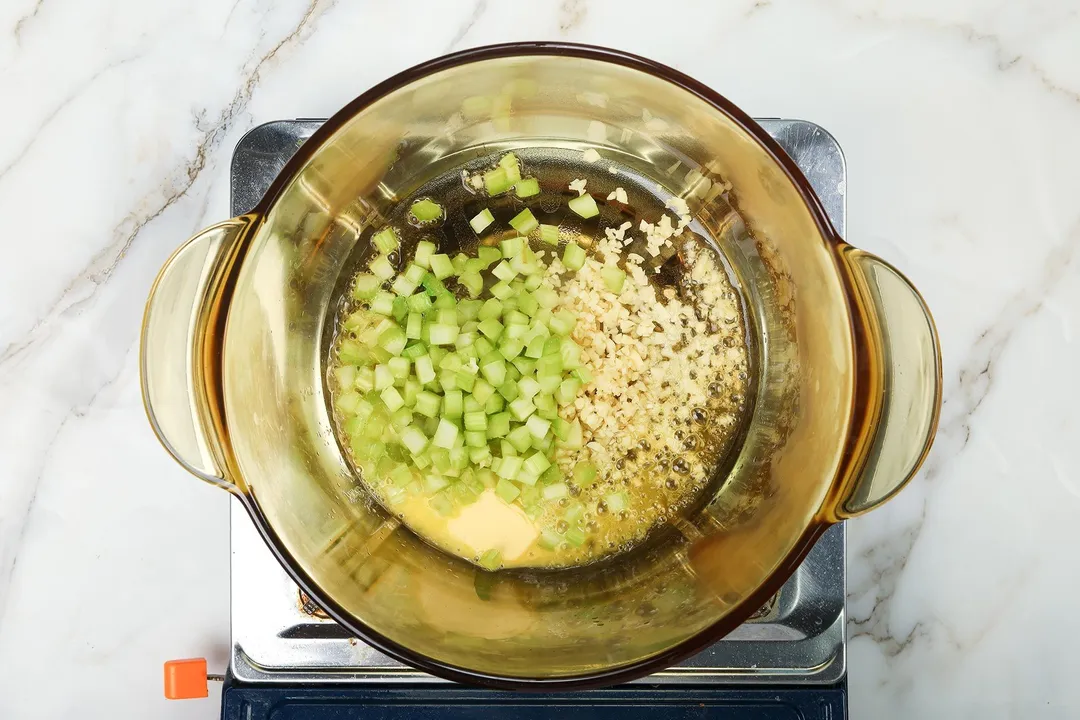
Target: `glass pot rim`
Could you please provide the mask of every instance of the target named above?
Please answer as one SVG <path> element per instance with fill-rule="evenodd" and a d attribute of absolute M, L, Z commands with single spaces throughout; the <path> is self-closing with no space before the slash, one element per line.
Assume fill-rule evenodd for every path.
<path fill-rule="evenodd" d="M 436 676 L 463 683 L 507 690 L 578 690 L 612 685 L 645 676 L 699 652 L 739 626 L 781 588 L 822 534 L 840 517 L 819 510 L 771 574 L 717 621 L 695 635 L 655 655 L 620 666 L 564 676 L 534 678 L 490 674 L 439 661 L 396 642 L 368 627 L 325 592 L 292 556 L 268 520 L 253 493 L 241 483 L 220 482 L 186 465 L 193 473 L 232 492 L 240 500 L 275 557 L 294 581 L 333 619 L 362 641 L 390 657 Z M 247 229 L 260 224 L 295 177 L 324 146 L 355 115 L 373 103 L 415 81 L 442 71 L 483 61 L 510 57 L 557 56 L 609 63 L 636 70 L 673 85 L 699 98 L 734 123 L 748 138 L 752 138 L 789 179 L 810 214 L 823 241 L 834 247 L 845 245 L 829 220 L 823 205 L 800 169 L 775 140 L 743 111 L 709 87 L 666 65 L 622 51 L 589 45 L 552 42 L 524 42 L 485 46 L 454 53 L 411 67 L 370 88 L 343 107 L 314 132 L 282 168 L 259 203 L 242 220 Z M 166 443 L 148 403 L 147 411 L 155 430 L 172 454 L 177 455 Z M 220 300 L 227 307 L 234 284 L 227 281 Z M 854 338 L 859 332 L 849 307 L 848 330 Z M 856 454 L 851 447 L 845 447 L 842 467 Z M 850 290 L 848 278 L 837 268 L 842 284 Z M 929 451 L 929 439 L 916 467 Z M 833 496 L 838 489 L 835 485 L 828 495 Z"/>

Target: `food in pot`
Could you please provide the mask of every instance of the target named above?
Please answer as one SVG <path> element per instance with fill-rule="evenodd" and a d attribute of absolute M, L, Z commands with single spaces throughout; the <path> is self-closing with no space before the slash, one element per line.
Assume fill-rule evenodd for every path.
<path fill-rule="evenodd" d="M 657 220 L 572 231 L 564 219 L 592 220 L 602 213 L 586 178 L 576 178 L 564 188 L 549 188 L 511 152 L 480 171 L 463 173 L 465 187 L 492 202 L 466 218 L 475 242 L 451 255 L 427 234 L 433 224 L 445 221 L 456 210 L 436 197 L 423 196 L 409 203 L 404 224 L 381 228 L 370 237 L 377 254 L 355 275 L 338 323 L 328 379 L 337 433 L 361 481 L 379 501 L 425 540 L 484 567 L 561 567 L 589 563 L 634 546 L 701 496 L 740 430 L 746 407 L 750 362 L 740 301 L 717 252 L 693 233 L 687 203 L 675 197 Z M 626 189 L 616 186 L 605 198 L 627 216 L 634 216 Z"/>

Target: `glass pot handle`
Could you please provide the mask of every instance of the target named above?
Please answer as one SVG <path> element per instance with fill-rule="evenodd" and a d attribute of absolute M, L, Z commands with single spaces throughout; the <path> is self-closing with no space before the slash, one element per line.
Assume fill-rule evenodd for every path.
<path fill-rule="evenodd" d="M 214 402 L 208 363 L 217 362 L 220 350 L 211 340 L 216 334 L 217 314 L 216 301 L 235 253 L 253 220 L 245 215 L 210 227 L 192 237 L 167 260 L 152 286 L 143 319 L 140 352 L 140 369 L 143 400 L 150 424 L 163 446 L 186 469 L 201 479 L 235 493 L 238 487 L 227 478 L 225 460 L 214 424 Z"/>
<path fill-rule="evenodd" d="M 840 263 L 847 269 L 853 289 L 853 299 L 863 320 L 862 341 L 869 351 L 859 359 L 858 377 L 868 385 L 859 394 L 864 427 L 850 456 L 857 459 L 847 472 L 834 505 L 834 521 L 850 518 L 878 507 L 898 492 L 910 481 L 928 454 L 937 427 L 941 403 L 941 361 L 939 340 L 933 319 L 920 294 L 898 270 L 874 255 L 845 244 L 839 247 Z"/>

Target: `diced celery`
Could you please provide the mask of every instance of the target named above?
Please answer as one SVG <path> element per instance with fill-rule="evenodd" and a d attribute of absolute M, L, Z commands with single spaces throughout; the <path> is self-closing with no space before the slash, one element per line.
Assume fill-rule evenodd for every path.
<path fill-rule="evenodd" d="M 451 390 L 444 393 L 442 416 L 449 418 L 458 418 L 462 416 L 463 408 L 463 393 L 459 390 Z"/>
<path fill-rule="evenodd" d="M 416 284 L 411 282 L 403 275 L 399 275 L 392 283 L 391 288 L 395 293 L 401 296 L 409 296 L 416 290 Z"/>
<path fill-rule="evenodd" d="M 535 361 L 526 357 L 520 356 L 512 361 L 513 366 L 523 375 L 530 375 L 535 373 Z M 521 327 L 519 326 L 511 326 L 514 327 Z"/>
<path fill-rule="evenodd" d="M 504 321 L 508 324 L 529 325 L 530 321 L 528 316 L 517 310 L 512 310 L 504 314 Z"/>
<path fill-rule="evenodd" d="M 536 376 L 542 392 L 548 394 L 552 394 L 557 391 L 561 383 L 561 376 L 556 375 L 552 376 Z"/>
<path fill-rule="evenodd" d="M 416 312 L 412 312 L 408 315 L 406 325 L 405 336 L 409 339 L 416 340 L 420 339 L 421 335 L 423 319 L 421 314 Z"/>
<path fill-rule="evenodd" d="M 522 467 L 523 461 L 520 457 L 503 457 L 502 462 L 496 472 L 499 477 L 509 480 L 513 480 Z"/>
<path fill-rule="evenodd" d="M 503 412 L 491 415 L 487 418 L 487 425 L 486 434 L 488 438 L 496 438 L 505 437 L 510 431 L 510 424 L 511 418 L 509 412 Z"/>
<path fill-rule="evenodd" d="M 563 368 L 570 370 L 580 365 L 581 348 L 570 337 L 564 337 L 561 344 L 559 356 L 561 359 Z"/>
<path fill-rule="evenodd" d="M 341 394 L 336 398 L 335 403 L 336 408 L 345 414 L 354 414 L 359 404 L 362 399 L 359 393 L 352 391 L 348 391 Z"/>
<path fill-rule="evenodd" d="M 545 341 L 545 337 L 536 334 L 526 345 L 525 356 L 529 358 L 535 359 L 542 358 Z"/>
<path fill-rule="evenodd" d="M 427 384 L 435 380 L 436 376 L 433 365 L 432 358 L 429 354 L 415 358 L 414 363 L 415 370 L 418 380 L 423 384 Z"/>
<path fill-rule="evenodd" d="M 448 255 L 444 254 L 435 254 L 430 258 L 431 270 L 432 274 L 440 281 L 454 274 L 453 264 Z"/>
<path fill-rule="evenodd" d="M 457 425 L 445 418 L 440 419 L 438 427 L 432 440 L 432 442 L 436 447 L 448 449 L 453 448 L 459 432 Z"/>
<path fill-rule="evenodd" d="M 590 486 L 596 482 L 597 478 L 597 468 L 592 462 L 582 461 L 575 465 L 572 473 L 574 482 L 578 487 L 584 488 Z"/>
<path fill-rule="evenodd" d="M 531 447 L 531 436 L 526 427 L 522 425 L 514 429 L 506 435 L 506 441 L 519 453 L 526 451 Z"/>
<path fill-rule="evenodd" d="M 400 295 L 394 299 L 391 313 L 393 318 L 400 323 L 403 322 L 408 312 L 408 304 L 406 298 Z"/>
<path fill-rule="evenodd" d="M 429 341 L 431 345 L 449 345 L 455 342 L 459 333 L 459 328 L 455 325 L 450 325 L 434 324 L 430 326 L 430 334 Z"/>
<path fill-rule="evenodd" d="M 459 275 L 465 272 L 465 266 L 469 259 L 467 255 L 459 252 L 452 260 L 452 264 L 455 274 Z"/>
<path fill-rule="evenodd" d="M 483 180 L 486 191 L 492 196 L 500 194 L 510 189 L 512 183 L 509 179 L 505 168 L 500 167 L 483 174 Z"/>
<path fill-rule="evenodd" d="M 414 455 L 418 455 L 426 449 L 428 444 L 428 439 L 418 427 L 412 426 L 405 428 L 401 433 L 401 440 L 403 445 Z"/>
<path fill-rule="evenodd" d="M 495 549 L 490 549 L 481 555 L 479 559 L 479 564 L 484 568 L 491 571 L 499 569 L 502 564 L 502 560 L 501 553 Z"/>
<path fill-rule="evenodd" d="M 391 412 L 395 411 L 404 406 L 404 399 L 395 387 L 392 386 L 384 389 L 379 395 L 385 405 Z"/>
<path fill-rule="evenodd" d="M 470 225 L 477 234 L 481 233 L 495 221 L 493 215 L 489 209 L 485 208 L 470 220 Z"/>
<path fill-rule="evenodd" d="M 496 262 L 501 258 L 501 251 L 497 247 L 480 246 L 477 250 L 478 259 L 483 262 L 485 267 L 487 267 Z"/>
<path fill-rule="evenodd" d="M 524 343 L 521 339 L 507 337 L 503 339 L 499 344 L 498 349 L 499 353 L 507 360 L 511 360 L 521 354 L 524 348 Z"/>
<path fill-rule="evenodd" d="M 576 419 L 571 422 L 569 427 L 566 431 L 566 437 L 560 439 L 560 446 L 571 449 L 580 449 L 583 445 L 583 432 L 579 420 Z"/>
<path fill-rule="evenodd" d="M 498 164 L 501 168 L 507 169 L 512 167 L 517 168 L 519 167 L 519 162 L 516 156 L 513 152 L 508 152 L 499 159 Z"/>
<path fill-rule="evenodd" d="M 353 285 L 352 294 L 353 298 L 357 300 L 370 300 L 378 290 L 383 281 L 379 278 L 371 274 L 360 274 L 355 277 Z"/>
<path fill-rule="evenodd" d="M 500 246 L 503 257 L 508 258 L 512 258 L 520 255 L 525 247 L 525 242 L 524 238 L 518 237 L 513 237 L 501 241 Z"/>
<path fill-rule="evenodd" d="M 593 380 L 593 376 L 590 370 L 585 365 L 577 368 L 573 371 L 573 375 L 577 378 L 584 384 L 588 384 Z"/>
<path fill-rule="evenodd" d="M 453 515 L 456 511 L 455 505 L 450 497 L 443 492 L 439 492 L 429 499 L 429 505 L 442 515 L 447 516 Z"/>
<path fill-rule="evenodd" d="M 481 331 L 484 336 L 493 340 L 498 340 L 500 335 L 502 335 L 502 324 L 493 317 L 490 317 L 477 326 L 477 329 Z"/>
<path fill-rule="evenodd" d="M 517 399 L 520 392 L 515 380 L 509 377 L 507 380 L 498 387 L 499 394 L 509 402 Z"/>
<path fill-rule="evenodd" d="M 570 335 L 577 321 L 577 316 L 569 310 L 563 309 L 554 314 L 552 318 L 549 322 L 549 326 L 553 334 L 564 336 Z"/>
<path fill-rule="evenodd" d="M 455 307 L 457 303 L 456 298 L 448 291 L 438 294 L 432 306 L 437 309 L 443 309 Z"/>
<path fill-rule="evenodd" d="M 388 316 L 393 313 L 395 296 L 389 292 L 380 290 L 375 295 L 371 302 L 371 310 L 376 313 Z"/>
<path fill-rule="evenodd" d="M 470 461 L 479 466 L 485 467 L 491 463 L 492 457 L 489 449 L 486 444 L 482 447 L 472 447 L 469 452 Z"/>
<path fill-rule="evenodd" d="M 413 203 L 410 208 L 410 213 L 417 221 L 424 222 L 428 222 L 436 220 L 442 217 L 443 213 L 442 207 L 437 203 L 430 199 L 424 198 Z"/>
<path fill-rule="evenodd" d="M 560 482 L 544 486 L 541 491 L 542 497 L 546 500 L 553 500 L 568 496 L 569 492 L 568 486 L 564 483 Z"/>
<path fill-rule="evenodd" d="M 532 197 L 540 193 L 539 181 L 535 178 L 524 178 L 515 183 L 515 190 L 517 197 L 524 199 L 525 198 Z"/>
<path fill-rule="evenodd" d="M 625 509 L 629 506 L 629 498 L 626 492 L 622 491 L 609 494 L 604 497 L 604 502 L 610 512 L 618 512 Z"/>
<path fill-rule="evenodd" d="M 420 391 L 417 395 L 414 407 L 415 411 L 429 417 L 436 417 L 439 413 L 441 401 L 439 397 L 433 393 L 426 391 Z"/>
<path fill-rule="evenodd" d="M 555 396 L 560 405 L 565 405 L 573 402 L 576 398 L 582 385 L 581 381 L 575 378 L 568 378 L 562 381 L 555 392 Z"/>
<path fill-rule="evenodd" d="M 538 359 L 536 367 L 536 373 L 540 376 L 546 376 L 561 377 L 563 369 L 563 364 L 560 355 L 556 354 L 550 354 Z"/>
<path fill-rule="evenodd" d="M 474 298 L 479 296 L 483 290 L 484 282 L 480 274 L 476 272 L 465 272 L 460 275 L 458 279 L 459 283 L 468 291 L 470 297 Z"/>
<path fill-rule="evenodd" d="M 447 292 L 445 286 L 439 278 L 435 276 L 432 272 L 428 272 L 423 279 L 421 283 L 428 292 L 434 296 L 439 296 Z M 442 256 L 448 261 L 448 256 Z M 450 267 L 452 268 L 452 263 Z"/>
<path fill-rule="evenodd" d="M 513 291 L 508 283 L 504 281 L 500 281 L 491 287 L 490 292 L 494 298 L 504 300 L 514 293 Z"/>
<path fill-rule="evenodd" d="M 430 258 L 435 252 L 436 246 L 433 242 L 427 241 L 421 241 L 417 243 L 413 259 L 413 262 L 419 266 L 425 268 L 430 268 Z"/>
<path fill-rule="evenodd" d="M 586 535 L 583 529 L 575 526 L 568 529 L 564 535 L 564 537 L 568 544 L 575 547 L 580 547 L 586 541 Z"/>
<path fill-rule="evenodd" d="M 487 360 L 492 356 L 487 356 L 480 366 L 481 372 L 486 380 L 494 386 L 498 387 L 504 384 L 506 376 L 506 363 L 500 358 L 493 360 Z"/>
<path fill-rule="evenodd" d="M 464 441 L 459 434 L 454 444 L 454 448 L 451 449 L 449 454 L 451 467 L 455 470 L 462 471 L 468 467 L 468 451 L 464 446 Z"/>
<path fill-rule="evenodd" d="M 344 389 L 352 388 L 356 378 L 357 368 L 352 365 L 344 365 L 334 369 L 333 373 L 338 387 Z"/>
<path fill-rule="evenodd" d="M 338 356 L 341 361 L 348 364 L 353 365 L 365 364 L 368 360 L 368 350 L 359 343 L 353 340 L 343 340 L 338 349 Z"/>
<path fill-rule="evenodd" d="M 559 535 L 554 530 L 546 529 L 541 532 L 538 543 L 541 547 L 547 550 L 555 550 L 560 545 L 562 541 Z"/>
<path fill-rule="evenodd" d="M 519 323 L 515 324 L 507 325 L 504 331 L 502 339 L 511 339 L 520 340 L 524 345 L 526 336 L 528 335 L 528 327 Z"/>
<path fill-rule="evenodd" d="M 455 378 L 457 387 L 466 392 L 471 392 L 476 380 L 475 375 L 463 369 L 457 372 Z"/>
<path fill-rule="evenodd" d="M 456 348 L 460 351 L 472 345 L 475 341 L 477 337 L 476 332 L 460 332 L 455 342 Z"/>
<path fill-rule="evenodd" d="M 481 378 L 476 380 L 472 392 L 472 396 L 481 406 L 481 410 L 486 402 L 495 392 L 494 387 L 484 379 Z"/>
<path fill-rule="evenodd" d="M 574 271 L 580 270 L 584 265 L 586 257 L 586 251 L 576 243 L 572 242 L 567 244 L 563 251 L 562 262 L 565 267 Z"/>
<path fill-rule="evenodd" d="M 536 409 L 531 399 L 519 397 L 510 403 L 509 408 L 512 418 L 520 422 L 525 421 L 530 415 L 534 413 Z"/>
<path fill-rule="evenodd" d="M 530 377 L 524 377 L 518 381 L 520 396 L 531 400 L 540 390 L 540 386 L 534 378 Z"/>
<path fill-rule="evenodd" d="M 482 431 L 474 431 L 468 430 L 464 433 L 466 447 L 473 448 L 487 447 L 487 442 L 486 433 Z"/>
<path fill-rule="evenodd" d="M 553 246 L 557 246 L 559 242 L 559 229 L 558 225 L 542 224 L 539 226 L 540 232 L 540 238 L 542 242 Z"/>
<path fill-rule="evenodd" d="M 369 264 L 369 268 L 374 276 L 384 281 L 388 280 L 396 274 L 396 271 L 386 255 L 379 255 Z"/>
<path fill-rule="evenodd" d="M 495 489 L 495 493 L 508 504 L 513 502 L 520 494 L 519 488 L 512 482 L 504 478 L 500 478 L 497 483 Z"/>
<path fill-rule="evenodd" d="M 427 492 L 438 492 L 450 484 L 450 481 L 439 475 L 423 475 L 423 489 Z"/>
<path fill-rule="evenodd" d="M 526 208 L 508 222 L 516 231 L 522 235 L 526 235 L 540 225 L 530 209 Z"/>
<path fill-rule="evenodd" d="M 374 372 L 372 368 L 367 367 L 357 369 L 356 374 L 356 378 L 354 384 L 358 390 L 366 392 L 370 391 L 374 389 Z"/>
<path fill-rule="evenodd" d="M 595 201 L 592 196 L 587 193 L 570 200 L 568 203 L 569 208 L 575 213 L 581 217 L 586 219 L 591 218 L 599 214 L 599 210 Z"/>
<path fill-rule="evenodd" d="M 543 452 L 536 451 L 525 460 L 523 467 L 531 474 L 538 477 L 551 466 L 551 462 Z"/>
<path fill-rule="evenodd" d="M 573 502 L 563 514 L 563 519 L 571 525 L 576 525 L 580 523 L 584 517 L 585 509 L 584 505 L 579 502 Z"/>
<path fill-rule="evenodd" d="M 539 309 L 539 303 L 531 292 L 524 292 L 519 298 L 519 310 L 530 317 L 534 316 Z M 530 276 L 531 280 L 534 276 Z"/>
<path fill-rule="evenodd" d="M 398 248 L 400 243 L 396 232 L 390 226 L 372 235 L 372 243 L 384 254 L 388 254 Z"/>
<path fill-rule="evenodd" d="M 551 425 L 550 421 L 534 415 L 529 417 L 525 425 L 531 435 L 537 439 L 543 439 L 547 434 L 550 429 Z M 545 466 L 536 472 L 542 472 L 547 466 Z"/>
<path fill-rule="evenodd" d="M 424 291 L 410 296 L 407 300 L 408 306 L 411 311 L 422 314 L 426 312 L 431 308 L 433 303 L 428 295 Z"/>
<path fill-rule="evenodd" d="M 380 364 L 374 368 L 374 390 L 381 391 L 394 385 L 394 377 L 388 365 Z"/>
<path fill-rule="evenodd" d="M 503 311 L 502 304 L 497 298 L 492 298 L 485 301 L 477 315 L 477 319 L 481 321 L 500 318 Z"/>
<path fill-rule="evenodd" d="M 621 293 L 624 285 L 625 277 L 625 272 L 617 267 L 604 266 L 600 272 L 603 281 L 607 289 L 613 293 L 617 294 Z"/>
<path fill-rule="evenodd" d="M 557 407 L 554 399 L 552 395 L 546 393 L 542 393 L 533 398 L 533 403 L 539 412 L 546 413 L 550 415 L 556 413 Z"/>
<path fill-rule="evenodd" d="M 411 364 L 408 359 L 401 357 L 392 357 L 386 362 L 395 380 L 402 381 L 409 377 Z M 394 384 L 403 384 L 397 382 Z"/>
<path fill-rule="evenodd" d="M 504 260 L 500 262 L 492 269 L 492 273 L 495 277 L 508 282 L 512 280 L 518 274 L 511 267 L 509 263 Z"/>

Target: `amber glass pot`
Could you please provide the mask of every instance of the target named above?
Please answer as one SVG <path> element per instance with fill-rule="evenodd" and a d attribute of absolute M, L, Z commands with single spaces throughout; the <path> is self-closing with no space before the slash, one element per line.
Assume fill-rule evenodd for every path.
<path fill-rule="evenodd" d="M 609 684 L 649 673 L 696 652 L 732 630 L 776 592 L 828 525 L 880 506 L 908 482 L 928 452 L 940 409 L 940 350 L 931 316 L 917 292 L 894 267 L 838 238 L 803 174 L 752 119 L 709 88 L 667 67 L 619 52 L 575 45 L 532 43 L 474 49 L 417 66 L 369 90 L 336 114 L 301 147 L 252 213 L 206 228 L 168 260 L 149 295 L 142 334 L 141 365 L 144 399 L 153 428 L 169 452 L 193 474 L 229 491 L 244 504 L 267 543 L 297 583 L 355 636 L 403 662 L 454 680 L 515 689 Z M 497 150 L 586 142 L 683 198 L 727 259 L 743 294 L 756 346 L 755 396 L 745 437 L 706 497 L 640 550 L 594 566 L 557 571 L 486 571 L 436 550 L 402 526 L 361 490 L 333 433 L 325 381 L 328 332 L 346 263 L 402 197 L 465 161 Z"/>

